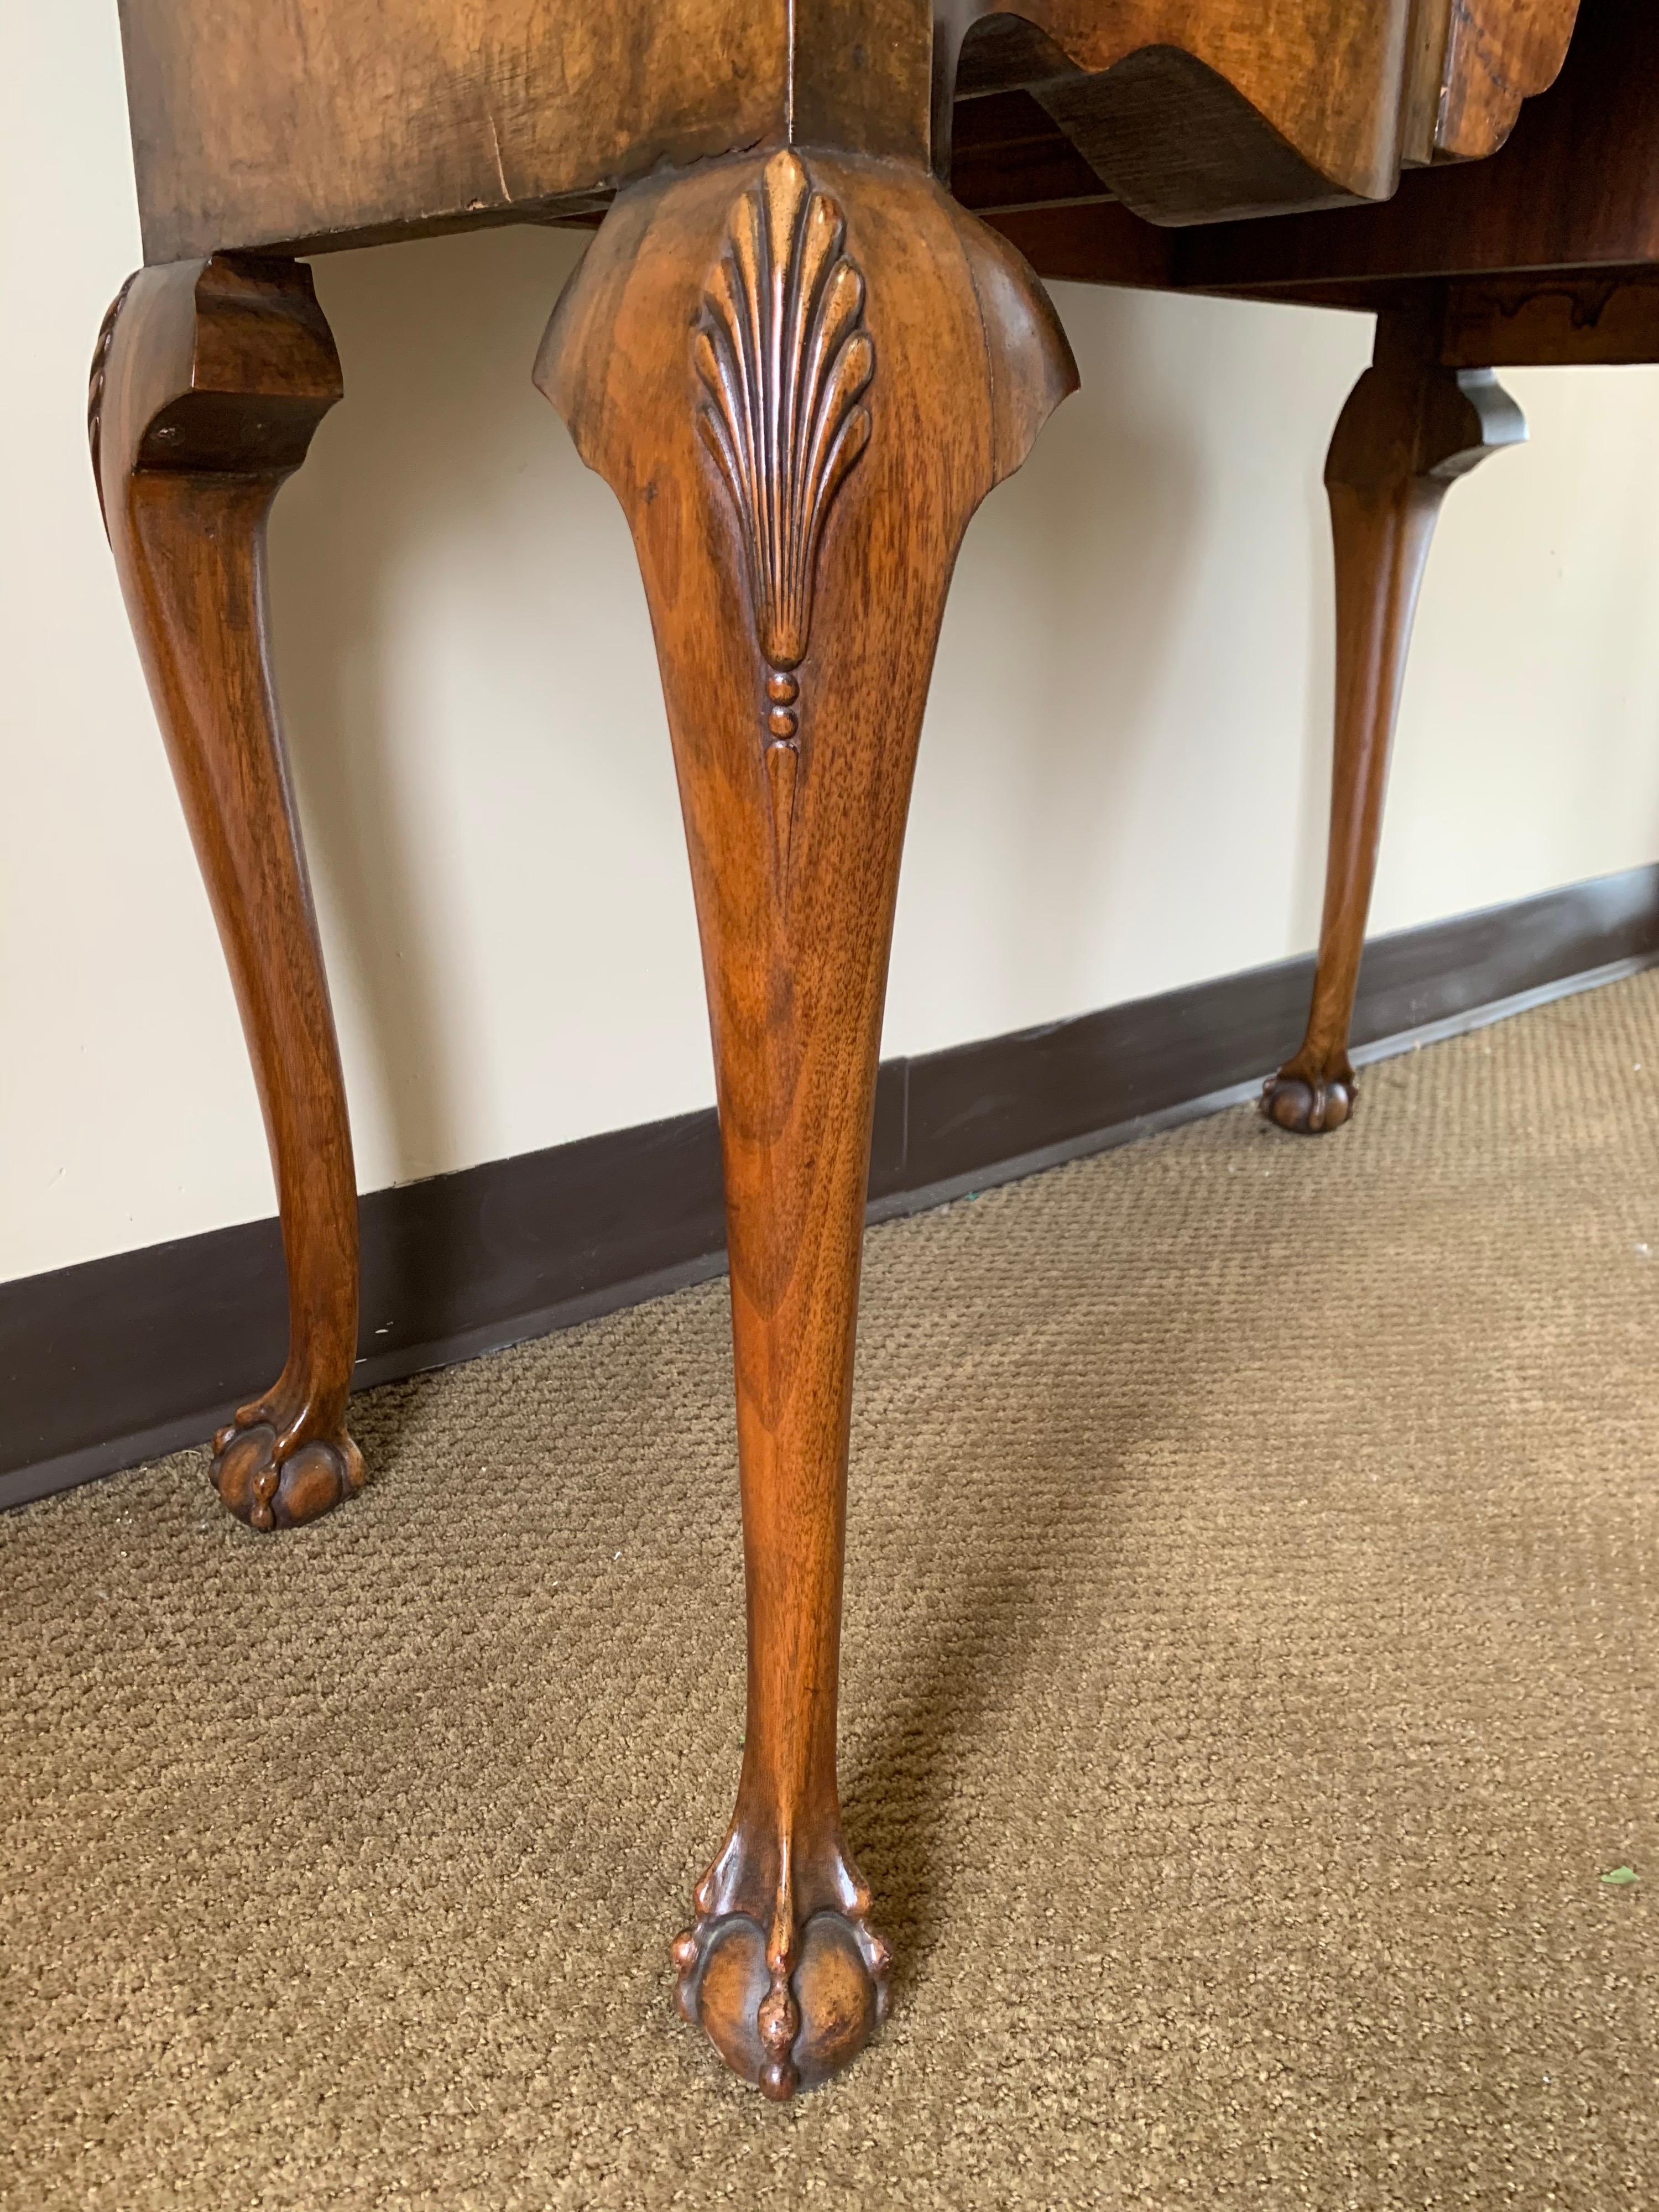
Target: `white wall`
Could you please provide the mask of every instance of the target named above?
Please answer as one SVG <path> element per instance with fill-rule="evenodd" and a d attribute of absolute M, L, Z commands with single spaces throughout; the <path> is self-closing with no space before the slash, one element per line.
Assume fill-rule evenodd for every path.
<path fill-rule="evenodd" d="M 349 392 L 279 504 L 272 537 L 277 657 L 345 1054 L 363 1187 L 376 1187 L 695 1107 L 713 1095 L 689 888 L 644 607 L 619 512 L 528 381 L 538 333 L 580 240 L 525 228 L 319 260 L 316 276 L 346 365 Z M 1330 575 L 1319 475 L 1328 427 L 1370 345 L 1359 318 L 1057 288 L 1085 384 L 971 530 L 945 629 L 917 782 L 884 1048 L 910 1053 L 1085 1010 L 1306 949 L 1316 934 L 1327 783 Z M 0 823 L 0 1277 L 23 1274 L 269 1212 L 271 1186 L 233 1005 L 103 545 L 83 444 L 85 365 L 105 305 L 139 256 L 113 0 L 58 0 L 0 15 L 0 417 L 8 428 L 0 628 L 5 798 Z M 1431 564 L 1402 725 L 1375 924 L 1403 926 L 1659 857 L 1659 377 L 1646 370 L 1517 374 L 1534 439 L 1453 492 Z"/>

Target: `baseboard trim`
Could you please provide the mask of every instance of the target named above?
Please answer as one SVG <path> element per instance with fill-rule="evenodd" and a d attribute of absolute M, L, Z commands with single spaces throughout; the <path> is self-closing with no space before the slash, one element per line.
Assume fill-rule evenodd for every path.
<path fill-rule="evenodd" d="M 364 1301 L 357 1387 L 387 1382 L 544 1334 L 723 1273 L 725 1260 L 717 1130 L 712 1110 L 617 1132 L 364 1197 Z M 1069 1020 L 882 1066 L 868 1206 L 872 1222 L 911 1212 L 1182 1123 L 1249 1097 L 1297 1042 L 1311 981 L 1312 957 L 1304 956 Z M 270 1218 L 0 1285 L 0 1507 L 19 1504 L 200 1441 L 282 1364 L 285 1314 L 279 1233 Z M 1459 1033 L 1659 963 L 1659 864 L 1374 939 L 1364 954 L 1353 1034 L 1361 1062 Z"/>

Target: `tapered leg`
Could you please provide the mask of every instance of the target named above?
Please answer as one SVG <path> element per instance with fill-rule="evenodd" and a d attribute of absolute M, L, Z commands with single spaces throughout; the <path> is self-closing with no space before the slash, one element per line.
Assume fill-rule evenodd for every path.
<path fill-rule="evenodd" d="M 1325 472 L 1334 539 L 1337 611 L 1336 707 L 1329 848 L 1320 946 L 1307 1031 L 1301 1049 L 1265 1086 L 1261 1109 L 1283 1128 L 1314 1135 L 1339 1127 L 1350 1117 L 1357 1091 L 1347 1044 L 1380 837 L 1387 771 L 1418 594 L 1442 499 L 1450 483 L 1492 452 L 1525 438 L 1524 419 L 1488 369 L 1453 370 L 1437 366 L 1438 317 L 1385 311 L 1378 319 L 1375 358 L 1346 403 L 1333 438 Z"/>
<path fill-rule="evenodd" d="M 280 1379 L 216 1437 L 213 1480 L 228 1508 L 259 1530 L 313 1520 L 362 1485 L 362 1461 L 344 1425 L 357 1330 L 357 1214 L 349 1133 L 337 1048 L 269 665 L 264 564 L 265 520 L 277 487 L 301 462 L 317 423 L 341 394 L 337 358 L 302 264 L 222 256 L 142 270 L 110 312 L 94 361 L 89 413 L 94 471 L 124 594 L 234 985 L 260 1097 L 278 1189 L 290 1301 L 290 1350 Z"/>
<path fill-rule="evenodd" d="M 1043 418 L 1076 380 L 1065 339 L 1024 263 L 917 171 L 793 150 L 636 188 L 615 206 L 555 314 L 536 373 L 587 461 L 611 481 L 629 517 L 653 615 L 690 848 L 714 1045 L 726 1178 L 748 1607 L 748 1721 L 736 1816 L 696 1894 L 696 1923 L 675 1945 L 682 2004 L 738 2072 L 778 2099 L 828 2076 L 860 2048 L 882 2009 L 886 1954 L 841 1835 L 835 1768 L 846 1463 L 858 1279 L 878 1045 L 900 850 L 919 728 L 949 579 L 963 529 L 983 495 L 1021 462 Z"/>

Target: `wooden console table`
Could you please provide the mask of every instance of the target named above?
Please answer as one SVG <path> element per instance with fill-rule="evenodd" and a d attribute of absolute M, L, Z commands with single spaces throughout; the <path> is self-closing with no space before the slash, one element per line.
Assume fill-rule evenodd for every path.
<path fill-rule="evenodd" d="M 738 2072 L 777 2099 L 825 2079 L 862 2047 L 884 2008 L 888 1954 L 839 1832 L 835 1753 L 846 1461 L 861 1229 L 881 1006 L 911 769 L 945 594 L 966 522 L 1076 382 L 1068 346 L 1015 240 L 1048 273 L 1303 296 L 1332 280 L 1322 228 L 1383 216 L 1294 214 L 1385 201 L 1407 167 L 1489 156 L 1561 64 L 1577 0 L 121 0 L 146 261 L 111 311 L 94 360 L 89 422 L 100 496 L 125 598 L 237 991 L 271 1144 L 290 1285 L 290 1352 L 282 1376 L 216 1437 L 213 1479 L 227 1508 L 261 1531 L 313 1519 L 364 1480 L 345 1419 L 357 1334 L 356 1194 L 345 1098 L 267 654 L 263 532 L 271 501 L 342 387 L 303 254 L 513 220 L 598 227 L 549 327 L 534 375 L 627 511 L 649 598 L 685 818 L 713 1027 L 726 1189 L 749 1624 L 748 1724 L 734 1819 L 673 1950 L 682 2006 Z M 1275 1094 L 1281 1119 L 1332 1122 L 1348 1079 L 1335 1031 L 1358 933 L 1409 597 L 1440 485 L 1516 426 L 1480 370 L 1499 335 L 1558 314 L 1421 288 L 1417 252 L 1333 455 L 1343 590 L 1342 849 L 1316 1034 Z"/>

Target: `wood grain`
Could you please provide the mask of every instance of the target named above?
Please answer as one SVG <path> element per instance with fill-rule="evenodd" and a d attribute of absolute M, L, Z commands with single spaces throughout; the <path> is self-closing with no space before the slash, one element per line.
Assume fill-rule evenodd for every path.
<path fill-rule="evenodd" d="M 1140 212 L 1158 220 L 1186 222 L 1256 208 L 1379 198 L 1392 191 L 1399 174 L 1402 98 L 1413 18 L 1412 1 L 1283 0 L 1268 10 L 1254 0 L 1018 0 L 993 9 L 978 0 L 942 0 L 940 38 L 962 44 L 978 19 L 1007 14 L 1037 30 L 1053 57 L 1038 97 L 1065 104 L 1067 130 L 1109 185 Z M 1040 61 L 1030 58 L 1019 64 L 1019 80 L 1036 84 Z M 971 34 L 1001 38 L 995 25 Z"/>
<path fill-rule="evenodd" d="M 146 259 L 159 263 L 228 246 L 346 244 L 507 219 L 644 173 L 665 160 L 684 163 L 763 140 L 785 129 L 788 80 L 787 0 L 622 0 L 622 5 L 546 5 L 543 0 L 122 0 L 122 20 Z"/>
<path fill-rule="evenodd" d="M 1488 157 L 1505 142 L 1515 125 L 1523 101 L 1544 92 L 1554 80 L 1565 60 L 1579 12 L 1579 0 L 1452 0 L 1434 143 L 1437 155 L 1469 161 Z"/>
<path fill-rule="evenodd" d="M 1357 1091 L 1347 1043 L 1380 838 L 1387 772 L 1418 596 L 1441 503 L 1450 483 L 1492 452 L 1525 438 L 1524 419 L 1487 369 L 1448 370 L 1438 365 L 1439 325 L 1434 316 L 1380 315 L 1374 361 L 1347 401 L 1332 439 L 1325 473 L 1334 541 L 1337 614 L 1336 697 L 1329 847 L 1318 960 L 1306 1035 L 1298 1053 L 1266 1084 L 1261 1109 L 1280 1127 L 1309 1135 L 1327 1133 L 1350 1119 Z"/>
<path fill-rule="evenodd" d="M 574 216 L 652 169 L 792 138 L 924 164 L 929 157 L 933 27 L 926 0 L 636 0 L 550 8 L 538 0 L 120 0 L 146 258 L 155 263 L 228 247 L 299 250 L 360 244 L 533 216 Z"/>
<path fill-rule="evenodd" d="M 1412 9 L 1232 9 L 1220 0 L 1199 9 L 1140 0 L 1130 7 L 1038 6 L 968 20 L 971 6 L 959 8 L 952 27 L 961 40 L 955 132 L 972 134 L 969 204 L 1016 210 L 1100 198 L 1098 185 L 1148 220 L 1177 225 L 1382 198 L 1392 191 L 1401 167 L 1496 149 L 1527 97 L 1543 89 L 1559 68 L 1577 10 L 1573 0 L 1419 0 Z M 1086 165 L 1066 191 L 1054 189 L 1061 173 L 1049 149 L 1032 149 L 1044 175 L 1023 176 L 1019 155 L 1031 136 L 1016 125 L 1001 144 L 973 109 L 1017 88 L 1048 112 Z M 1462 132 L 1455 147 L 1441 138 L 1450 124 Z"/>
<path fill-rule="evenodd" d="M 1028 91 L 1017 88 L 962 101 L 955 112 L 948 181 L 952 195 L 973 210 L 1004 210 L 1110 199 L 1109 188 L 1056 122 Z"/>
<path fill-rule="evenodd" d="M 1402 131 L 1402 156 L 1408 164 L 1487 158 L 1507 139 L 1524 100 L 1546 91 L 1561 67 L 1579 14 L 1579 0 L 1419 0 L 1408 67 Z"/>
<path fill-rule="evenodd" d="M 1659 269 L 1636 271 L 1492 277 L 1455 283 L 1445 287 L 1438 356 L 1443 367 L 1483 367 L 1641 365 L 1659 362 Z"/>
<path fill-rule="evenodd" d="M 1571 0 L 1459 0 L 1428 43 L 1416 0 L 1279 0 L 1269 9 L 1250 0 L 624 0 L 550 8 L 530 0 L 120 0 L 146 258 L 155 263 L 222 249 L 309 251 L 517 219 L 586 221 L 623 185 L 659 167 L 787 143 L 831 146 L 948 172 L 957 75 L 979 91 L 1029 86 L 1109 189 L 1147 216 L 1177 223 L 1384 198 L 1392 191 L 1433 87 L 1435 125 L 1452 118 L 1458 151 L 1495 146 L 1527 90 L 1549 81 L 1571 27 Z M 1042 198 L 1017 188 L 1010 205 Z"/>
<path fill-rule="evenodd" d="M 1370 279 L 1411 279 L 1533 270 L 1623 268 L 1659 260 L 1659 11 L 1645 0 L 1596 0 L 1579 21 L 1558 82 L 1524 106 L 1508 143 L 1489 160 L 1421 169 L 1403 177 L 1396 197 L 1384 206 L 1189 231 L 1180 238 L 1176 282 L 1189 289 L 1314 297 L 1318 286 Z M 1065 218 L 1030 214 L 1008 227 L 1042 270 L 1048 264 L 1045 232 Z M 1063 257 L 1078 261 L 1085 250 L 1075 240 Z"/>
<path fill-rule="evenodd" d="M 1446 85 L 1455 0 L 1418 0 L 1408 49 L 1401 118 L 1401 149 L 1403 164 L 1425 165 L 1434 160 Z"/>
<path fill-rule="evenodd" d="M 824 155 L 782 154 L 636 188 L 619 200 L 554 316 L 536 376 L 629 514 L 652 612 L 685 817 L 714 1043 L 727 1212 L 750 1638 L 746 1741 L 732 1829 L 696 1893 L 697 1921 L 676 1948 L 684 2006 L 738 2071 L 779 2098 L 844 2064 L 872 2031 L 882 2005 L 886 1954 L 841 1836 L 836 1782 L 837 1680 L 848 1435 L 861 1232 L 880 1019 L 904 819 L 933 653 L 958 541 L 979 500 L 1015 467 L 1076 374 L 1054 317 L 1017 258 L 919 172 Z"/>
<path fill-rule="evenodd" d="M 357 1206 L 343 1079 L 270 666 L 264 568 L 265 519 L 280 483 L 301 463 L 317 424 L 342 393 L 337 359 L 306 270 L 295 264 L 223 258 L 141 272 L 112 309 L 94 358 L 88 416 L 95 474 L 123 592 L 234 986 L 263 1109 L 278 1190 L 289 1291 L 290 1349 L 281 1377 L 216 1437 L 214 1481 L 228 1509 L 258 1529 L 316 1518 L 362 1485 L 362 1460 L 344 1426 L 357 1329 Z"/>

